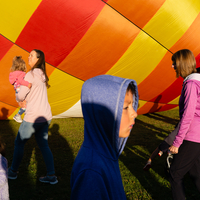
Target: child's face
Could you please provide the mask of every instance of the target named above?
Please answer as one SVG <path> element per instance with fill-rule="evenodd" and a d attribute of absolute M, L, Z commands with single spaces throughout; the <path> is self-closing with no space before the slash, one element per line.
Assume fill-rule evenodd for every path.
<path fill-rule="evenodd" d="M 119 137 L 126 138 L 124 137 L 128 137 L 132 128 L 135 123 L 135 119 L 137 116 L 137 114 L 133 108 L 133 93 L 132 95 L 131 91 L 128 91 L 125 96 L 123 108 L 120 127 L 119 133 Z"/>

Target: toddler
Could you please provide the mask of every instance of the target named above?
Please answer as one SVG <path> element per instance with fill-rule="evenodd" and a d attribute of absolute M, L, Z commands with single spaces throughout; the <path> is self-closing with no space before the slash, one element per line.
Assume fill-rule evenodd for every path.
<path fill-rule="evenodd" d="M 13 63 L 11 69 L 11 71 L 9 75 L 9 80 L 10 82 L 14 87 L 16 95 L 18 93 L 20 89 L 20 85 L 22 85 L 26 86 L 30 89 L 32 85 L 32 84 L 24 80 L 25 75 L 27 70 L 25 62 L 22 58 L 21 56 L 15 56 L 13 59 Z M 20 110 L 18 112 L 13 118 L 16 122 L 21 123 L 22 123 L 22 120 L 21 115 L 25 112 L 26 108 L 26 102 L 25 100 L 22 102 L 18 102 L 19 106 L 20 106 Z"/>

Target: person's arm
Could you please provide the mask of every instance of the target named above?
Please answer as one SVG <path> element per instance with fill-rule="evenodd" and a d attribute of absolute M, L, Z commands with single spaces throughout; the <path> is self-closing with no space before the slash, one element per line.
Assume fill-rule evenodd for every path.
<path fill-rule="evenodd" d="M 25 99 L 27 95 L 30 91 L 30 89 L 26 86 L 21 85 L 20 88 L 20 89 L 17 95 L 16 94 L 16 99 L 17 101 L 21 101 L 25 100 Z M 25 75 L 25 80 L 28 82 L 33 82 L 33 76 L 30 72 Z"/>
<path fill-rule="evenodd" d="M 10 72 L 9 75 L 9 82 L 13 85 L 15 83 L 16 79 L 14 72 Z"/>
<path fill-rule="evenodd" d="M 18 79 L 18 83 L 21 85 L 28 87 L 30 89 L 32 85 L 32 84 L 25 80 L 24 81 L 25 72 L 24 72 L 20 74 L 17 79 Z"/>
<path fill-rule="evenodd" d="M 197 102 L 197 97 L 198 95 L 196 85 L 197 84 L 192 81 L 188 81 L 185 86 L 183 96 L 184 94 L 184 111 L 182 115 L 182 117 L 180 121 L 180 125 L 178 133 L 176 136 L 174 141 L 173 144 L 174 147 L 179 148 L 183 141 L 185 137 L 185 136 L 189 129 L 192 121 L 194 117 L 195 113 L 196 106 Z M 172 148 L 177 151 L 177 149 Z"/>
<path fill-rule="evenodd" d="M 178 152 L 178 150 L 179 148 L 172 145 L 179 130 L 180 125 L 180 121 L 176 126 L 174 130 L 168 135 L 169 136 L 165 138 L 165 141 L 172 146 L 169 147 L 169 151 L 174 154 L 177 154 Z"/>

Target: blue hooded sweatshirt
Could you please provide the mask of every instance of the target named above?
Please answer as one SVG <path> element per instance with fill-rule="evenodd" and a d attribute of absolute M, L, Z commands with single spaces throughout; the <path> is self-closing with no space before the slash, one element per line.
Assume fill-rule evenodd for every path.
<path fill-rule="evenodd" d="M 71 200 L 125 200 L 126 198 L 121 177 L 118 160 L 120 154 L 123 150 L 127 140 L 127 138 L 119 138 L 119 132 L 124 100 L 127 88 L 130 82 L 134 82 L 136 92 L 133 96 L 134 103 L 133 107 L 135 111 L 137 111 L 138 103 L 138 91 L 136 82 L 133 80 L 121 78 L 109 75 L 100 75 L 86 81 L 83 85 L 81 95 L 81 100 L 82 110 L 85 122 L 84 127 L 84 140 L 82 145 L 74 162 L 71 177 Z"/>

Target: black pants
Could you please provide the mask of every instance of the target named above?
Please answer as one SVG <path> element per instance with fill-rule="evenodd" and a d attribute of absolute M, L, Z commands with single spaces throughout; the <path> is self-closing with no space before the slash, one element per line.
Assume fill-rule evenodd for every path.
<path fill-rule="evenodd" d="M 199 190 L 200 193 L 200 143 L 197 143 L 184 140 L 181 146 L 180 146 L 178 154 L 175 154 L 173 160 L 172 164 L 170 168 L 170 180 L 173 198 L 175 200 L 185 200 L 185 195 L 183 183 L 183 178 L 188 171 L 191 177 L 194 181 L 198 190 Z"/>

